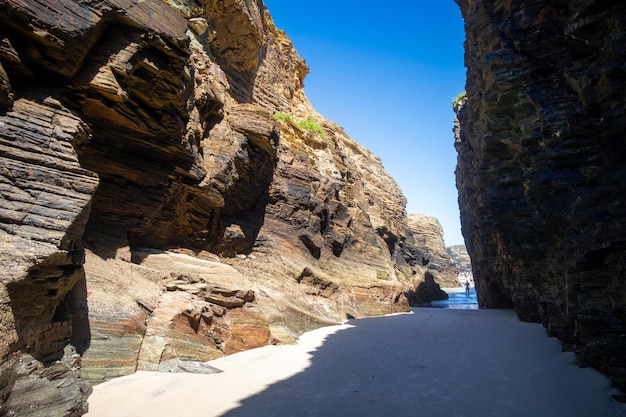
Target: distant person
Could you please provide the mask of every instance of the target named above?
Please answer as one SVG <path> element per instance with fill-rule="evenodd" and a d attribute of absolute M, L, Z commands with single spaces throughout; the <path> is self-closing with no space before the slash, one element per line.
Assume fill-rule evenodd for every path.
<path fill-rule="evenodd" d="M 466 280 L 465 287 L 466 296 L 469 296 L 470 294 L 470 284 L 468 280 Z"/>

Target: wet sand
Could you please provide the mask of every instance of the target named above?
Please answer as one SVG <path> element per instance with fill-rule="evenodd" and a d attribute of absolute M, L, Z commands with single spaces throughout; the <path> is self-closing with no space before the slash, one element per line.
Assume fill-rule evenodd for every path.
<path fill-rule="evenodd" d="M 559 340 L 548 337 L 541 325 L 519 322 L 511 310 L 464 310 L 423 308 L 408 314 L 353 320 L 343 325 L 324 328 L 304 334 L 297 345 L 264 347 L 208 362 L 224 372 L 210 375 L 140 372 L 95 386 L 90 401 L 89 417 L 203 417 L 218 416 L 241 417 L 367 416 L 526 417 L 603 417 L 626 416 L 626 405 L 612 401 L 609 379 L 592 369 L 582 369 L 572 364 L 573 354 L 561 352 Z"/>

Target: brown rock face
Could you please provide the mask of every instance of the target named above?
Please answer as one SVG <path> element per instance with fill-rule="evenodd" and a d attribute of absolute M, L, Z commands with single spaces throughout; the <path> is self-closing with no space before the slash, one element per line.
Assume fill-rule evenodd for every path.
<path fill-rule="evenodd" d="M 0 406 L 3 413 L 7 410 L 17 415 L 28 415 L 50 411 L 59 415 L 82 415 L 86 410 L 84 402 L 90 390 L 80 379 L 80 357 L 71 349 L 66 347 L 69 341 L 82 352 L 89 338 L 83 260 L 82 230 L 88 219 L 91 201 L 99 180 L 94 173 L 81 167 L 75 150 L 88 138 L 88 127 L 57 100 L 35 93 L 24 93 L 0 118 L 0 263 L 3 267 L 0 276 L 0 360 L 1 387 Z M 64 388 L 66 381 L 72 381 L 74 388 Z M 44 363 L 52 367 L 44 370 Z"/>
<path fill-rule="evenodd" d="M 463 232 L 471 258 L 480 304 L 484 307 L 514 307 L 522 320 L 542 321 L 550 334 L 560 338 L 566 348 L 576 350 L 580 364 L 591 365 L 609 374 L 617 387 L 626 388 L 626 308 L 626 285 L 623 278 L 626 255 L 626 206 L 622 203 L 626 183 L 625 120 L 625 47 L 626 6 L 620 2 L 459 1 L 466 25 L 467 100 L 458 112 L 459 129 L 456 146 L 458 151 L 457 183 L 460 195 Z"/>
<path fill-rule="evenodd" d="M 422 282 L 435 276 L 422 262 L 428 251 L 416 243 L 407 221 L 404 196 L 376 157 L 314 111 L 303 93 L 302 81 L 308 69 L 284 34 L 275 28 L 261 2 L 252 1 L 2 0 L 0 9 L 0 259 L 3 266 L 0 287 L 0 414 L 67 416 L 83 415 L 89 388 L 85 381 L 96 382 L 139 370 L 164 370 L 271 343 L 291 342 L 304 331 L 352 317 L 407 311 L 410 297 Z"/>
<path fill-rule="evenodd" d="M 422 253 L 421 259 L 422 263 L 429 271 L 433 276 L 435 282 L 440 286 L 444 288 L 454 288 L 459 286 L 459 270 L 450 255 L 446 249 L 443 237 L 443 229 L 437 219 L 433 217 L 420 214 L 412 214 L 408 216 L 408 224 L 413 234 L 416 246 L 420 248 Z"/>

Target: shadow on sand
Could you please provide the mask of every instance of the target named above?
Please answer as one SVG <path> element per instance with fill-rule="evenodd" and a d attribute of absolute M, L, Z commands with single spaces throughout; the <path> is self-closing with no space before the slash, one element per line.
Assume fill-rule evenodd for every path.
<path fill-rule="evenodd" d="M 265 391 L 243 400 L 240 406 L 223 415 L 228 417 L 313 416 L 327 417 L 368 416 L 393 417 L 410 416 L 460 416 L 553 417 L 559 415 L 588 417 L 595 416 L 613 417 L 626 415 L 622 406 L 611 401 L 607 378 L 590 369 L 581 369 L 571 364 L 572 356 L 561 352 L 559 342 L 548 338 L 540 325 L 519 322 L 511 310 L 474 310 L 420 309 L 409 314 L 349 321 L 352 326 L 328 337 L 322 346 L 311 353 L 310 366 L 302 372 L 268 387 Z"/>

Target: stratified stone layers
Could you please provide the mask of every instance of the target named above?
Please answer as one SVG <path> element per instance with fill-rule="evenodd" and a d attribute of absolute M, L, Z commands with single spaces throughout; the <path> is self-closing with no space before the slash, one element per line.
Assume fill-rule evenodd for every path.
<path fill-rule="evenodd" d="M 341 129 L 315 112 L 304 95 L 302 83 L 308 69 L 283 32 L 276 29 L 262 3 L 256 1 L 0 0 L 0 252 L 3 268 L 0 285 L 0 412 L 22 415 L 77 416 L 85 412 L 86 381 L 95 382 L 141 370 L 177 370 L 194 368 L 201 361 L 270 343 L 291 342 L 304 331 L 352 317 L 408 311 L 411 294 L 427 277 L 407 221 L 404 197 L 377 157 L 350 139 Z M 319 123 L 318 131 L 300 127 L 297 122 L 311 117 Z M 279 122 L 273 117 L 277 112 L 290 115 Z"/>
<path fill-rule="evenodd" d="M 560 338 L 566 348 L 576 350 L 580 364 L 591 365 L 609 374 L 617 387 L 626 388 L 626 205 L 624 201 L 626 178 L 626 96 L 626 41 L 626 6 L 620 2 L 459 1 L 466 27 L 467 99 L 458 113 L 459 127 L 456 145 L 458 153 L 457 177 L 463 232 L 471 259 L 481 307 L 514 307 L 522 320 L 543 322 L 549 333 Z"/>
<path fill-rule="evenodd" d="M 454 288 L 459 286 L 459 279 L 458 281 L 459 270 L 454 261 L 446 249 L 444 241 L 444 234 L 443 229 L 439 222 L 436 218 L 422 214 L 410 214 L 408 217 L 408 224 L 413 234 L 416 246 L 422 249 L 421 258 L 422 265 L 430 270 L 435 282 L 444 288 Z"/>
<path fill-rule="evenodd" d="M 460 273 L 464 275 L 472 274 L 472 268 L 471 259 L 468 254 L 465 245 L 455 245 L 446 248 L 446 249 L 452 260 L 457 267 Z M 464 279 L 460 283 L 464 283 Z"/>
<path fill-rule="evenodd" d="M 87 126 L 58 101 L 39 92 L 31 92 L 28 96 L 13 101 L 10 110 L 0 113 L 0 261 L 2 268 L 0 280 L 0 413 L 11 415 L 48 415 L 79 416 L 86 411 L 85 401 L 91 389 L 80 377 L 80 358 L 75 349 L 83 351 L 89 339 L 83 258 L 82 232 L 88 219 L 91 200 L 98 183 L 97 175 L 80 167 L 74 147 L 80 146 L 88 137 Z"/>

